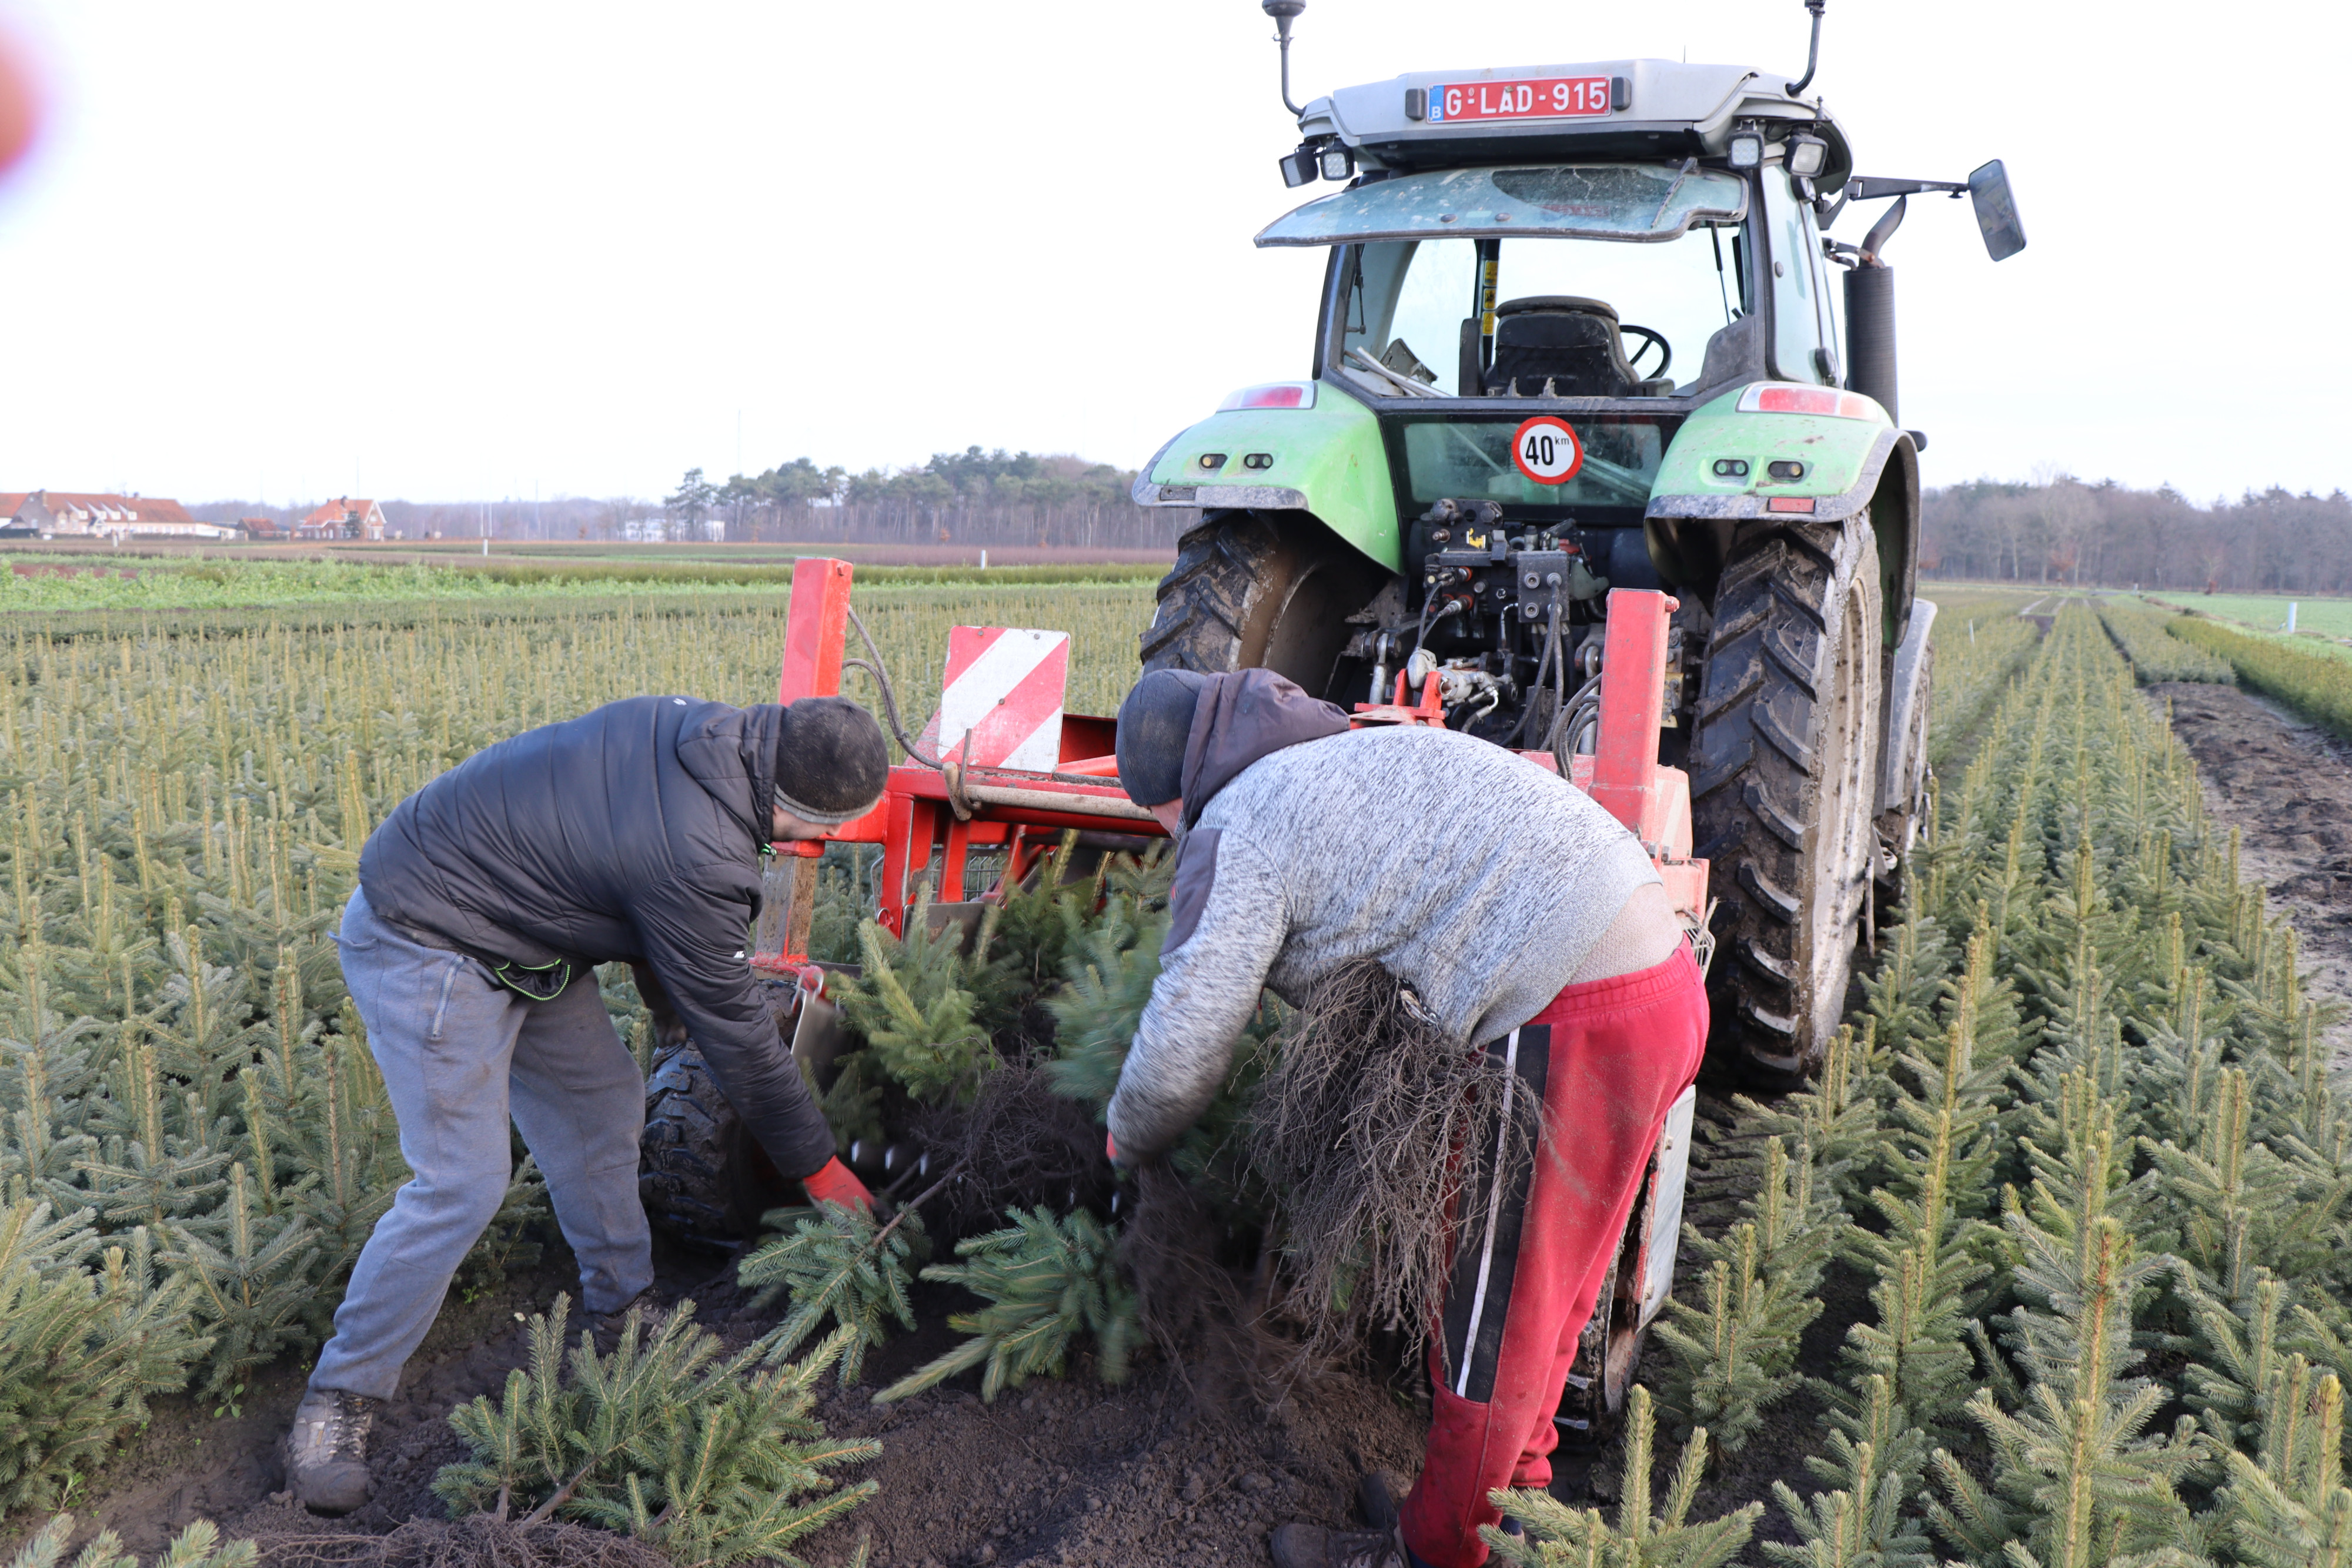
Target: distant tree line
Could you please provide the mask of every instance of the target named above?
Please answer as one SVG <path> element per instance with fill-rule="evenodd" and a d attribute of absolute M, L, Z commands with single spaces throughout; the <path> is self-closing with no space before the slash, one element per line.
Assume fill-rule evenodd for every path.
<path fill-rule="evenodd" d="M 922 466 L 852 473 L 840 465 L 820 466 L 805 456 L 754 475 L 736 475 L 719 484 L 692 469 L 663 503 L 666 515 L 693 527 L 709 518 L 723 519 L 729 538 L 753 540 L 839 539 L 843 541 L 1093 546 L 1172 545 L 1185 519 L 1134 507 L 1129 496 L 1136 473 L 1070 455 L 988 451 L 973 444 L 961 453 L 936 454 Z"/>
<path fill-rule="evenodd" d="M 605 540 L 628 537 L 656 520 L 671 526 L 673 536 L 702 538 L 714 522 L 730 541 L 1031 545 L 1084 548 L 1170 548 L 1196 515 L 1187 508 L 1140 508 L 1129 499 L 1135 472 L 1071 455 L 987 451 L 974 444 L 959 453 L 940 453 L 919 466 L 856 472 L 800 457 L 760 472 L 713 482 L 701 468 L 688 471 L 677 489 L 662 498 L 559 497 L 540 500 L 452 503 L 383 502 L 388 527 L 401 536 Z M 190 512 L 205 521 L 262 515 L 289 525 L 311 509 L 309 503 L 274 507 L 231 499 L 193 507 Z"/>
<path fill-rule="evenodd" d="M 383 501 L 389 527 L 404 537 L 615 539 L 649 518 L 685 524 L 695 538 L 714 519 L 734 541 L 1027 545 L 1086 548 L 1170 548 L 1197 515 L 1190 509 L 1135 507 L 1129 497 L 1134 472 L 1072 457 L 969 447 L 910 468 L 851 471 L 803 457 L 716 483 L 694 469 L 663 499 L 575 497 L 437 504 Z M 2030 482 L 1979 480 L 1927 491 L 1920 566 L 1928 576 L 2190 590 L 2352 593 L 2352 497 L 2292 493 L 2277 487 L 2200 506 L 2171 488 L 2142 489 L 2050 473 Z M 189 507 L 203 521 L 265 515 L 289 524 L 310 510 L 310 503 L 274 507 L 225 500 Z"/>
<path fill-rule="evenodd" d="M 2352 592 L 2352 498 L 2340 489 L 2324 497 L 2275 487 L 2200 507 L 2168 486 L 2145 491 L 2109 481 L 2089 484 L 2058 474 L 2028 484 L 1981 480 L 1927 491 L 1923 498 L 1922 571 L 1944 577 L 2223 591 Z"/>

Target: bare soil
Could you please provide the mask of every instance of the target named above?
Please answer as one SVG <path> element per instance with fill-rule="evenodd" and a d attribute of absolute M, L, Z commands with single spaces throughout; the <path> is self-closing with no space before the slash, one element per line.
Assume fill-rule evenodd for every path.
<path fill-rule="evenodd" d="M 1339 1375 L 1267 1405 L 1222 1367 L 1142 1356 L 1130 1382 L 1114 1389 L 1097 1381 L 1090 1361 L 982 1404 L 972 1374 L 894 1406 L 873 1406 L 870 1394 L 950 1347 L 947 1314 L 975 1304 L 959 1290 L 924 1285 L 916 1292 L 919 1329 L 871 1353 L 862 1385 L 830 1395 L 819 1412 L 834 1436 L 878 1437 L 885 1453 L 864 1475 L 882 1483 L 877 1497 L 804 1546 L 812 1564 L 845 1563 L 860 1537 L 870 1537 L 876 1568 L 983 1564 L 1111 1564 L 1264 1562 L 1269 1530 L 1292 1517 L 1347 1523 L 1363 1469 L 1413 1474 L 1425 1418 L 1404 1392 L 1370 1377 Z M 457 1404 L 498 1390 L 528 1354 L 524 1321 L 577 1283 L 560 1245 L 548 1263 L 470 1302 L 450 1302 L 378 1420 L 371 1444 L 377 1493 L 363 1510 L 340 1520 L 314 1519 L 285 1494 L 279 1442 L 301 1394 L 308 1364 L 274 1367 L 248 1387 L 234 1414 L 185 1396 L 158 1401 L 144 1436 L 77 1490 L 77 1543 L 110 1526 L 137 1554 L 152 1558 L 187 1522 L 208 1517 L 232 1537 L 257 1537 L 276 1568 L 302 1568 L 335 1559 L 336 1547 L 445 1514 L 429 1486 L 437 1469 L 466 1453 L 446 1420 Z M 782 1304 L 754 1309 L 718 1259 L 684 1251 L 661 1258 L 663 1294 L 697 1300 L 697 1318 L 733 1344 L 747 1343 L 782 1316 Z M 0 1539 L 4 1555 L 40 1521 L 27 1519 Z"/>
<path fill-rule="evenodd" d="M 2352 747 L 2267 699 L 2229 686 L 2174 682 L 2148 688 L 2151 700 L 2170 705 L 2173 727 L 2197 761 L 2208 811 L 2216 821 L 2242 831 L 2242 873 L 2266 883 L 2275 909 L 2293 922 L 2313 994 L 2352 1006 Z M 2338 1069 L 2352 1067 L 2352 1023 L 2339 1019 L 2332 1031 Z"/>

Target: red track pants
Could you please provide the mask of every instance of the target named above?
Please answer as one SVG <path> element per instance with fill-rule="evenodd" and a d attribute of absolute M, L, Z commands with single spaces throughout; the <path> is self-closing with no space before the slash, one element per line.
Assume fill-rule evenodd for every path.
<path fill-rule="evenodd" d="M 1500 1519 L 1487 1494 L 1504 1487 L 1542 1490 L 1549 1484 L 1557 1409 L 1580 1335 L 1609 1271 L 1669 1106 L 1696 1077 L 1709 1020 L 1702 979 L 1687 946 L 1649 970 L 1567 988 L 1528 1024 L 1487 1049 L 1510 1060 L 1526 1092 L 1540 1095 L 1549 1140 L 1515 1191 L 1465 1193 L 1462 1218 L 1470 1239 L 1461 1251 L 1430 1349 L 1434 1405 L 1423 1471 L 1401 1514 L 1406 1544 L 1433 1568 L 1477 1568 L 1490 1554 L 1476 1528 Z"/>

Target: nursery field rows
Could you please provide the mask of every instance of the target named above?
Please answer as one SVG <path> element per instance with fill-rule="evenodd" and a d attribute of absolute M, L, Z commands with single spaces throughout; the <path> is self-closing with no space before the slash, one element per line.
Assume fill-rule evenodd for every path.
<path fill-rule="evenodd" d="M 2271 914 L 2237 836 L 2210 816 L 2192 762 L 2118 653 L 2146 630 L 2057 605 L 2045 638 L 2017 599 L 1950 594 L 1938 629 L 1937 820 L 1820 1085 L 1776 1103 L 1718 1102 L 1672 1325 L 1652 1343 L 1631 1448 L 1513 1508 L 1535 1533 L 1497 1546 L 1508 1561 L 1851 1564 L 2106 1563 L 2166 1550 L 2213 1563 L 2322 1562 L 2352 1531 L 2340 1451 L 2341 1378 L 2352 1375 L 2351 1140 L 2293 926 Z M 68 1503 L 106 1518 L 117 1479 L 138 1475 L 145 1550 L 185 1518 L 200 1469 L 205 1508 L 282 1552 L 258 1399 L 288 1400 L 359 1241 L 404 1172 L 328 941 L 363 834 L 410 789 L 494 737 L 627 694 L 673 690 L 750 701 L 772 690 L 782 602 L 700 605 L 552 606 L 471 619 L 19 639 L 0 651 L 0 1508 L 17 1529 Z M 561 1378 L 538 1313 L 563 1284 L 525 1165 L 449 1318 L 498 1312 L 478 1351 L 441 1337 L 395 1419 L 409 1507 L 529 1505 L 711 1562 L 761 1553 L 888 1563 L 1246 1561 L 1278 1517 L 1340 1518 L 1355 1464 L 1403 1464 L 1414 1448 L 1412 1382 L 1391 1360 L 1269 1396 L 1246 1365 L 1140 1359 L 1118 1386 L 1135 1311 L 1098 1213 L 1056 1188 L 1017 1230 L 955 1260 L 946 1197 L 926 1284 L 918 1248 L 818 1215 L 772 1237 L 739 1279 L 681 1260 L 667 1276 L 717 1336 L 678 1324 L 602 1395 Z M 1109 898 L 1013 908 L 974 960 L 867 936 L 862 1088 L 827 1100 L 835 1117 L 962 1115 L 996 1083 L 1095 1100 L 1150 983 L 1165 873 L 1130 867 L 1102 885 Z M 1073 708 L 1108 712 L 1128 680 L 1148 589 L 1043 586 L 860 595 L 912 722 L 929 709 L 945 625 L 963 620 L 1072 630 Z M 776 1501 L 764 1514 L 688 1488 L 626 1387 L 674 1390 L 679 1409 L 832 1446 L 728 1459 Z M 153 1409 L 183 1435 L 221 1412 L 236 1456 L 198 1453 L 177 1500 L 131 1458 L 106 1464 Z M 1233 1232 L 1280 1218 L 1211 1142 L 1187 1168 Z M 1234 1128 L 1282 1040 L 1269 1012 L 1221 1103 Z M 878 1407 L 870 1393 L 958 1358 L 992 1367 Z M 532 1430 L 645 1432 L 600 1458 Z M 1020 1281 L 1033 1262 L 1068 1285 L 1055 1307 Z M 615 980 L 607 1003 L 641 1045 L 635 998 Z M 833 923 L 849 937 L 856 903 L 836 878 Z M 454 1401 L 493 1394 L 451 1431 Z M 538 1334 L 535 1365 L 496 1398 Z M 880 1293 L 840 1286 L 858 1264 Z"/>

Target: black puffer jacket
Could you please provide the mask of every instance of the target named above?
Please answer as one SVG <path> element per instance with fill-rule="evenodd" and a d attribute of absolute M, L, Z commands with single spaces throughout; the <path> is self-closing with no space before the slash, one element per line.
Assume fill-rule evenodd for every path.
<path fill-rule="evenodd" d="M 834 1155 L 833 1138 L 784 1046 L 746 962 L 748 927 L 761 908 L 761 865 L 783 709 L 772 704 L 744 708 L 680 697 L 647 696 L 612 703 L 578 718 L 521 734 L 478 753 L 404 800 L 368 840 L 361 857 L 361 886 L 376 914 L 484 958 L 537 967 L 562 956 L 585 965 L 628 959 L 652 967 L 735 1108 L 782 1172 L 796 1176 L 820 1169 Z"/>

